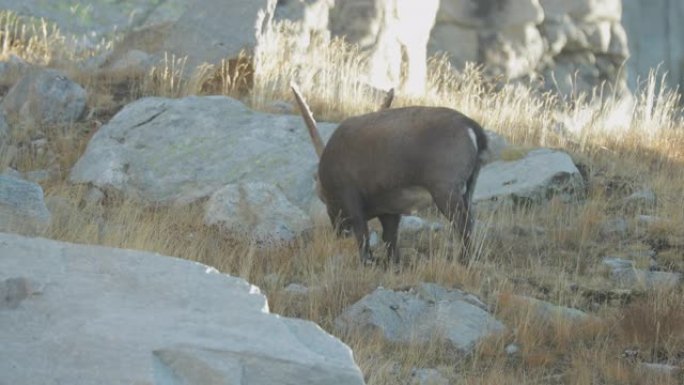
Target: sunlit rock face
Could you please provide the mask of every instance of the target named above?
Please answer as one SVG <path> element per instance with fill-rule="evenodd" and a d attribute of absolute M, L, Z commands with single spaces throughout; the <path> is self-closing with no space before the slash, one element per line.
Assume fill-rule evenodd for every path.
<path fill-rule="evenodd" d="M 410 93 L 419 93 L 425 90 L 426 56 L 445 52 L 453 66 L 460 70 L 469 62 L 482 63 L 489 76 L 506 79 L 525 79 L 543 75 L 541 87 L 557 91 L 564 96 L 571 96 L 579 92 L 589 92 L 591 88 L 604 82 L 621 92 L 626 89 L 625 74 L 619 69 L 629 55 L 626 34 L 621 22 L 622 4 L 621 0 L 494 0 L 390 1 L 368 0 L 338 0 L 329 13 L 329 25 L 332 36 L 343 36 L 349 41 L 359 45 L 366 59 L 361 73 L 367 83 L 377 88 L 399 87 Z"/>
<path fill-rule="evenodd" d="M 400 87 L 407 93 L 419 93 L 425 90 L 426 72 L 427 45 L 439 5 L 439 0 L 388 1 L 380 0 L 338 0 L 330 13 L 330 28 L 333 36 L 345 36 L 347 40 L 360 46 L 365 55 L 364 81 L 377 88 L 386 89 L 393 87 Z M 401 68 L 403 59 L 407 65 L 405 79 L 401 75 Z"/>

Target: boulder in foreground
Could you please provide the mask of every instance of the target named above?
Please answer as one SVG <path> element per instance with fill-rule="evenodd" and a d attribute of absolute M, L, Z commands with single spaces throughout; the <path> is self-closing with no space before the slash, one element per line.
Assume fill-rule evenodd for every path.
<path fill-rule="evenodd" d="M 181 384 L 363 384 L 363 378 L 349 348 L 311 322 L 269 314 L 266 299 L 256 287 L 241 279 L 220 274 L 213 268 L 185 260 L 143 252 L 95 246 L 80 245 L 0 233 L 0 357 L 0 384 Z"/>

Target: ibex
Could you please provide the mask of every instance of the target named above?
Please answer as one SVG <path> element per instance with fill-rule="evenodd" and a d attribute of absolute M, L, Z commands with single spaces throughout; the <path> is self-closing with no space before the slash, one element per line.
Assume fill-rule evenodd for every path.
<path fill-rule="evenodd" d="M 474 221 L 471 209 L 471 200 L 484 153 L 487 149 L 487 137 L 479 123 L 450 108 L 417 106 L 389 109 L 394 94 L 389 94 L 379 111 L 349 118 L 340 123 L 324 147 L 313 116 L 296 85 L 292 83 L 292 89 L 319 158 L 316 190 L 320 199 L 325 203 L 328 215 L 338 234 L 351 230 L 356 238 L 362 263 L 372 261 L 367 221 L 376 217 L 381 222 L 388 259 L 398 263 L 400 259 L 397 242 L 401 215 L 426 206 L 434 202 L 442 214 L 446 216 L 463 242 L 462 259 L 470 248 L 470 238 Z"/>

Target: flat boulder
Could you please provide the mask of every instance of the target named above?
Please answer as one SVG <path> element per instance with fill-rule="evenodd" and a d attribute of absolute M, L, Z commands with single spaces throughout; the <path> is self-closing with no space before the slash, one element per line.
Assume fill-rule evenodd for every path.
<path fill-rule="evenodd" d="M 104 190 L 114 190 L 153 204 L 190 203 L 209 196 L 228 184 L 243 182 L 267 182 L 281 189 L 290 202 L 305 208 L 314 197 L 313 176 L 317 162 L 316 154 L 300 116 L 262 113 L 251 110 L 239 101 L 225 96 L 191 96 L 179 99 L 151 97 L 138 100 L 125 107 L 94 134 L 83 155 L 71 170 L 69 180 L 74 183 L 88 183 Z M 318 123 L 323 138 L 328 138 L 334 129 L 334 124 Z"/>
<path fill-rule="evenodd" d="M 66 243 L 40 238 L 30 238 L 0 233 L 0 315 L 0 370 L 2 382 L 9 384 L 66 383 L 75 385 L 100 383 L 117 384 L 363 384 L 363 377 L 347 346 L 312 322 L 270 314 L 265 296 L 258 289 L 242 279 L 221 274 L 211 267 L 186 260 L 138 251 Z"/>
<path fill-rule="evenodd" d="M 51 215 L 46 206 L 44 199 L 44 194 L 41 186 L 35 183 L 11 176 L 7 175 L 0 175 L 0 231 L 28 234 L 35 234 L 45 230 L 50 224 Z"/>
<path fill-rule="evenodd" d="M 490 163 L 483 167 L 477 180 L 473 198 L 480 205 L 488 206 L 492 203 L 511 203 L 517 205 L 523 205 L 541 203 L 555 196 L 559 197 L 564 201 L 571 201 L 583 197 L 585 192 L 585 184 L 579 171 L 568 154 L 562 152 L 544 148 L 539 148 L 531 151 L 520 159 L 512 161 L 497 161 Z"/>
<path fill-rule="evenodd" d="M 504 325 L 493 317 L 482 302 L 474 296 L 456 289 L 447 289 L 432 283 L 421 283 L 417 288 L 406 291 L 394 291 L 380 287 L 345 310 L 335 321 L 335 328 L 342 333 L 357 331 L 373 334 L 378 332 L 389 341 L 405 343 L 425 343 L 436 338 L 466 354 L 471 353 L 477 342 L 486 337 L 504 330 Z"/>

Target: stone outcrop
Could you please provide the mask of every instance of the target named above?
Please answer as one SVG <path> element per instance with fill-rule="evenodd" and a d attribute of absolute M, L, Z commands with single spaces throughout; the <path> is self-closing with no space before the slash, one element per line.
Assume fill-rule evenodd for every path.
<path fill-rule="evenodd" d="M 96 384 L 236 384 L 255 385 L 280 383 L 297 384 L 364 384 L 363 377 L 348 347 L 312 322 L 270 314 L 267 301 L 258 288 L 241 279 L 221 274 L 211 267 L 190 261 L 143 252 L 103 247 L 71 244 L 38 238 L 30 238 L 0 233 L 0 358 L 0 382 L 19 385 L 41 383 Z"/>

